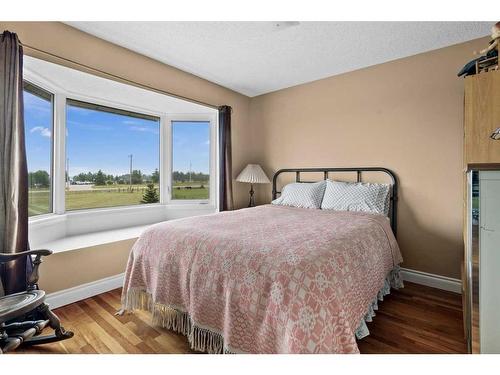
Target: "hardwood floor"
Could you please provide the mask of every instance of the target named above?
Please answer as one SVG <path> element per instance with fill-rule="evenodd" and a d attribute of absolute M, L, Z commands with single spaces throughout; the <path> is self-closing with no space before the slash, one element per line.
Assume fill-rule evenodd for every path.
<path fill-rule="evenodd" d="M 466 353 L 467 351 L 463 328 L 461 295 L 415 284 L 405 282 L 405 288 L 398 291 L 391 290 L 391 295 L 386 296 L 383 302 L 379 303 L 379 310 L 373 322 L 368 324 L 370 335 L 357 343 L 362 353 Z"/>
<path fill-rule="evenodd" d="M 371 334 L 358 342 L 361 353 L 466 353 L 466 348 L 462 328 L 462 312 L 460 295 L 410 283 L 405 283 L 405 288 L 399 291 L 393 291 L 379 305 L 379 310 L 373 322 L 368 324 Z M 162 328 L 151 326 L 149 314 L 140 311 L 122 316 L 114 316 L 115 312 L 120 308 L 120 290 L 118 289 L 55 310 L 67 328 L 75 332 L 74 338 L 61 342 L 27 349 L 20 351 L 26 353 L 193 353 L 185 337 Z"/>

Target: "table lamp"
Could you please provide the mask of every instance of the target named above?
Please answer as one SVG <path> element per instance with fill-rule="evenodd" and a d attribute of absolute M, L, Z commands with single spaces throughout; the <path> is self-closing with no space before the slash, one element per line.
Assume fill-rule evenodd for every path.
<path fill-rule="evenodd" d="M 239 182 L 250 183 L 250 192 L 249 190 L 250 198 L 248 207 L 254 207 L 255 205 L 254 195 L 253 184 L 270 183 L 270 181 L 263 170 L 260 165 L 256 164 L 248 164 L 238 176 L 235 180 Z"/>

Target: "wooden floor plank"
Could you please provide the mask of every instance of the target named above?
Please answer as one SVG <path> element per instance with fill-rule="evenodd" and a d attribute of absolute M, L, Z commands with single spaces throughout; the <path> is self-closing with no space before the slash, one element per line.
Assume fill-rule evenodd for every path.
<path fill-rule="evenodd" d="M 405 288 L 393 291 L 379 304 L 379 308 L 373 322 L 367 324 L 371 334 L 357 343 L 362 353 L 466 353 L 466 348 L 462 327 L 462 317 L 461 296 L 457 294 L 406 282 Z M 150 314 L 146 312 L 128 313 L 122 316 L 115 316 L 115 312 L 120 309 L 121 290 L 117 289 L 55 310 L 60 317 L 65 327 L 75 332 L 75 337 L 69 340 L 37 347 L 25 348 L 17 353 L 193 353 L 185 337 L 152 324 Z"/>

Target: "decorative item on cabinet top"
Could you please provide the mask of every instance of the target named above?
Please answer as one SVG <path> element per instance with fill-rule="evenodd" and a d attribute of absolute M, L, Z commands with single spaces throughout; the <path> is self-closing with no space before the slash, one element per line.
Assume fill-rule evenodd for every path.
<path fill-rule="evenodd" d="M 490 136 L 491 139 L 496 140 L 500 140 L 500 127 L 496 129 Z"/>
<path fill-rule="evenodd" d="M 498 70 L 499 66 L 498 61 L 498 53 L 500 49 L 500 22 L 497 22 L 491 29 L 491 40 L 489 43 L 488 47 L 478 52 L 475 51 L 474 54 L 481 54 L 483 55 L 469 62 L 459 71 L 458 76 L 466 76 L 478 74 L 489 71 L 494 70 Z"/>

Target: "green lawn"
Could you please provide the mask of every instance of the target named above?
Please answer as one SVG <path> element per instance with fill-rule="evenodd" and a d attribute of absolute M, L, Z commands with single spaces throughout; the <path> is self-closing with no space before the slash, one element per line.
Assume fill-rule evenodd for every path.
<path fill-rule="evenodd" d="M 479 206 L 479 197 L 472 197 L 472 207 L 473 209 L 477 208 L 478 210 Z"/>
<path fill-rule="evenodd" d="M 97 189 L 99 190 L 87 191 L 66 191 L 66 211 L 73 210 L 93 208 L 99 208 L 119 206 L 134 205 L 141 204 L 141 201 L 143 194 L 142 190 L 136 189 L 132 192 L 124 190 L 119 191 L 114 189 Z"/>
<path fill-rule="evenodd" d="M 181 200 L 184 199 L 208 199 L 209 195 L 208 184 L 203 188 L 182 189 L 177 189 L 178 185 L 174 185 L 173 190 L 173 194 L 172 198 Z"/>
<path fill-rule="evenodd" d="M 39 215 L 41 214 L 45 214 L 49 212 L 49 190 L 43 189 L 37 190 L 39 189 L 30 189 L 28 195 L 28 200 L 29 204 L 28 209 L 29 216 Z"/>
<path fill-rule="evenodd" d="M 66 210 L 72 210 L 134 205 L 142 204 L 141 201 L 147 185 L 133 185 L 131 192 L 128 185 L 97 186 L 91 190 L 71 191 L 66 191 Z M 205 182 L 202 189 L 199 183 L 183 184 L 174 183 L 173 194 L 173 199 L 183 200 L 184 199 L 208 199 L 209 195 L 208 182 Z M 45 189 L 30 189 L 29 194 L 29 216 L 44 214 L 49 212 L 49 190 Z M 185 186 L 193 186 L 189 190 Z"/>

